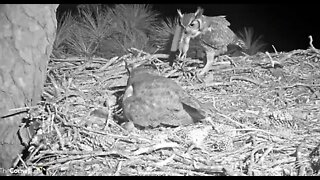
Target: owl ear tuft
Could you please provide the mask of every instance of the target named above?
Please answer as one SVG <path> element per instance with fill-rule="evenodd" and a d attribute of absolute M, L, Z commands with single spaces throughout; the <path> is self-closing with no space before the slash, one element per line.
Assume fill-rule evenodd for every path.
<path fill-rule="evenodd" d="M 204 10 L 204 9 L 200 7 L 198 7 L 196 12 L 195 13 L 195 18 L 200 18 L 201 15 L 202 17 Z"/>
<path fill-rule="evenodd" d="M 183 14 L 182 14 L 180 9 L 177 9 L 178 14 L 180 18 L 183 18 Z"/>

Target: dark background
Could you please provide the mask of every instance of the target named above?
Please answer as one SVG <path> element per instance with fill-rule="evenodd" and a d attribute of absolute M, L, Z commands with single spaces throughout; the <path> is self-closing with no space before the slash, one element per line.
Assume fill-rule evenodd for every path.
<path fill-rule="evenodd" d="M 295 3 L 291 3 L 269 4 L 152 4 L 154 9 L 158 11 L 162 14 L 162 17 L 172 17 L 177 15 L 177 9 L 181 9 L 182 13 L 188 13 L 195 12 L 198 6 L 204 7 L 204 15 L 209 16 L 226 15 L 227 19 L 231 24 L 230 28 L 236 32 L 244 27 L 253 27 L 257 35 L 263 35 L 263 39 L 268 45 L 268 51 L 273 52 L 271 45 L 274 45 L 277 51 L 289 51 L 297 49 L 307 49 L 309 46 L 309 40 L 308 36 L 312 34 L 313 40 L 313 44 L 316 48 L 320 48 L 320 29 L 319 25 L 320 21 L 320 9 L 316 3 L 305 2 L 303 3 Z M 76 5 L 71 5 L 61 4 L 58 9 L 58 14 L 67 10 L 74 10 Z"/>

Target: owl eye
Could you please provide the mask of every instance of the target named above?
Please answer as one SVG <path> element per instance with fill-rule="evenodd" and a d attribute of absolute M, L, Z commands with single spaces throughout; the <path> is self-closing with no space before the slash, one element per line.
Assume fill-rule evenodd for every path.
<path fill-rule="evenodd" d="M 192 21 L 194 22 L 191 22 L 189 26 L 193 28 L 196 28 L 198 26 L 198 22 L 196 21 Z"/>

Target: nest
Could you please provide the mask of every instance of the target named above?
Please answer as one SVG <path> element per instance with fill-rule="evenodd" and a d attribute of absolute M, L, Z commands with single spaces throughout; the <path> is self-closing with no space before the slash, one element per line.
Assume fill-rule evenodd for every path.
<path fill-rule="evenodd" d="M 237 175 L 241 176 L 280 175 L 319 175 L 320 163 L 320 52 L 312 46 L 306 50 L 296 50 L 284 53 L 261 53 L 251 56 L 234 57 L 222 56 L 206 77 L 200 81 L 195 74 L 203 62 L 186 58 L 183 67 L 177 62 L 173 68 L 161 60 L 167 55 L 159 54 L 150 54 L 134 49 L 127 55 L 110 59 L 95 58 L 87 59 L 80 58 L 58 59 L 50 59 L 43 100 L 37 107 L 30 107 L 27 119 L 31 122 L 39 122 L 40 125 L 23 156 L 15 168 L 27 170 L 28 175 L 165 175 Z M 155 64 L 162 75 L 172 79 L 182 86 L 186 91 L 205 103 L 211 104 L 216 110 L 206 121 L 192 125 L 177 127 L 160 127 L 152 129 L 137 129 L 127 123 L 124 127 L 121 106 L 121 97 L 124 92 L 128 76 L 123 61 L 134 63 L 146 62 Z"/>

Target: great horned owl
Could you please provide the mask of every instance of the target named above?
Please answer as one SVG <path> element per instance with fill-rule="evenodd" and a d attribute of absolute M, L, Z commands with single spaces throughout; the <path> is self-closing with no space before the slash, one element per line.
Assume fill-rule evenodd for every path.
<path fill-rule="evenodd" d="M 199 7 L 195 13 L 190 13 L 184 14 L 178 9 L 177 11 L 180 18 L 180 26 L 177 26 L 177 29 L 181 28 L 181 31 L 176 30 L 171 48 L 171 51 L 176 51 L 178 42 L 173 42 L 178 39 L 177 36 L 184 38 L 179 41 L 179 46 L 183 45 L 188 47 L 188 45 L 183 44 L 184 39 L 196 39 L 200 41 L 201 46 L 205 49 L 207 61 L 205 66 L 199 74 L 199 75 L 203 75 L 207 73 L 210 69 L 211 65 L 215 63 L 215 57 L 224 53 L 227 52 L 227 46 L 230 44 L 235 44 L 241 47 L 245 48 L 244 42 L 236 36 L 234 32 L 229 28 L 230 24 L 226 19 L 225 16 L 215 16 L 211 17 L 203 15 L 203 9 Z M 180 54 L 187 54 L 182 48 Z M 180 34 L 182 30 L 183 35 Z"/>
<path fill-rule="evenodd" d="M 128 68 L 129 74 L 129 78 L 127 82 L 127 87 L 123 96 L 122 104 L 124 116 L 126 119 L 141 127 L 155 127 L 161 125 L 177 126 L 191 124 L 200 121 L 205 118 L 207 114 L 211 111 L 209 107 L 202 103 L 194 97 L 186 92 L 184 89 L 171 79 L 161 76 L 155 68 L 155 67 L 147 64 L 143 64 L 136 67 Z"/>

